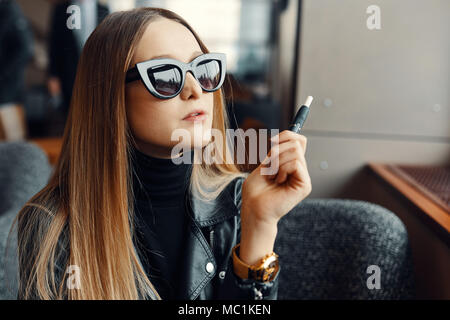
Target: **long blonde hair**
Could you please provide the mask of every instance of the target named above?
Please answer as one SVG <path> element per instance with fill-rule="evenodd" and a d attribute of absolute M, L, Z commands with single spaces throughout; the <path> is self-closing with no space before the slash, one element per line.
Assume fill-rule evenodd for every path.
<path fill-rule="evenodd" d="M 86 43 L 79 61 L 67 123 L 64 132 L 61 154 L 47 185 L 27 202 L 16 218 L 18 222 L 18 247 L 20 278 L 19 285 L 19 296 L 25 299 L 119 299 L 160 298 L 140 264 L 133 242 L 133 197 L 130 159 L 131 149 L 134 143 L 126 118 L 124 81 L 126 72 L 131 66 L 134 51 L 148 24 L 156 18 L 162 17 L 179 22 L 190 30 L 197 40 L 203 52 L 209 51 L 188 23 L 175 13 L 160 8 L 139 8 L 131 10 L 112 13 L 96 28 Z M 234 163 L 193 164 L 189 191 L 196 190 L 208 199 L 216 197 L 235 177 L 247 176 Z M 214 92 L 214 110 L 212 127 L 221 131 L 225 137 L 229 122 L 225 106 L 223 89 Z M 63 255 L 64 250 L 68 250 L 68 261 L 63 261 L 65 267 L 76 264 L 80 271 L 81 288 L 74 290 L 66 290 L 64 284 L 68 277 L 65 270 L 55 270 L 55 264 Z M 223 152 L 230 152 L 225 138 Z"/>

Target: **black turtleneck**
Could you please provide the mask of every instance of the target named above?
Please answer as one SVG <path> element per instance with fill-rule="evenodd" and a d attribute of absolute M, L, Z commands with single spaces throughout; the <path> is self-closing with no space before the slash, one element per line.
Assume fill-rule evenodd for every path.
<path fill-rule="evenodd" d="M 148 155 L 134 148 L 133 165 L 133 188 L 135 196 L 135 202 L 136 238 L 141 260 L 144 268 L 151 281 L 163 299 L 176 299 L 178 290 L 179 272 L 182 263 L 180 259 L 183 249 L 184 237 L 187 230 L 187 213 L 185 207 L 185 193 L 187 189 L 190 177 L 192 164 L 176 164 L 170 159 L 156 158 Z M 193 152 L 189 152 L 192 161 Z"/>

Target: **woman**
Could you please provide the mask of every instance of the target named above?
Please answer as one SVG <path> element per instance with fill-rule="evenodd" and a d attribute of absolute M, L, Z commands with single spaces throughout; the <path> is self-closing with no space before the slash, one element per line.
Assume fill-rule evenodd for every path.
<path fill-rule="evenodd" d="M 224 77 L 225 60 L 222 54 L 211 55 L 196 33 L 181 17 L 167 10 L 152 8 L 141 8 L 109 15 L 95 30 L 86 43 L 80 59 L 60 158 L 48 185 L 31 199 L 18 215 L 20 279 L 19 298 L 32 299 L 276 299 L 278 270 L 277 255 L 273 252 L 278 220 L 310 193 L 311 184 L 305 163 L 306 137 L 286 130 L 277 135 L 278 143 L 271 150 L 266 159 L 278 164 L 278 174 L 261 175 L 263 164 L 250 174 L 242 173 L 236 165 L 227 163 L 174 164 L 174 160 L 182 155 L 194 159 L 195 150 L 202 150 L 212 143 L 208 134 L 213 128 L 224 134 L 228 124 L 221 86 Z M 173 132 L 181 129 L 194 135 L 194 140 L 185 146 L 192 152 L 172 154 L 177 142 L 171 140 Z M 194 132 L 200 123 L 186 116 L 197 110 L 203 112 L 200 138 L 195 138 Z M 194 72 L 183 73 L 173 65 L 184 66 L 193 61 Z M 165 65 L 155 64 L 155 59 L 164 59 Z M 230 152 L 224 141 L 224 152 Z"/>

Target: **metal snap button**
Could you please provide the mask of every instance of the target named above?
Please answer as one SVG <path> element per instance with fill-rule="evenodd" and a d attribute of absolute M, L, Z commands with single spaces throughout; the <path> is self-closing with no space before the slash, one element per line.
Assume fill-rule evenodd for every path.
<path fill-rule="evenodd" d="M 213 263 L 209 262 L 206 264 L 206 270 L 208 273 L 212 273 L 214 271 L 214 267 Z"/>
<path fill-rule="evenodd" d="M 226 272 L 225 271 L 221 271 L 219 274 L 219 278 L 223 280 L 225 277 Z"/>

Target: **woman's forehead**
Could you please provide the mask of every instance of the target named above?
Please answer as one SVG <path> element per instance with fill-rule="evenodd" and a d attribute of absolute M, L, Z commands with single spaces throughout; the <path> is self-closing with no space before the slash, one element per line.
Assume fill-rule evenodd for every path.
<path fill-rule="evenodd" d="M 151 59 L 158 57 L 165 56 L 170 57 L 185 62 L 191 61 L 193 55 L 197 52 L 201 52 L 202 51 L 197 41 L 192 33 L 184 26 L 178 22 L 163 18 L 159 18 L 159 19 L 150 23 L 144 33 L 137 46 L 134 57 L 134 63 Z"/>

